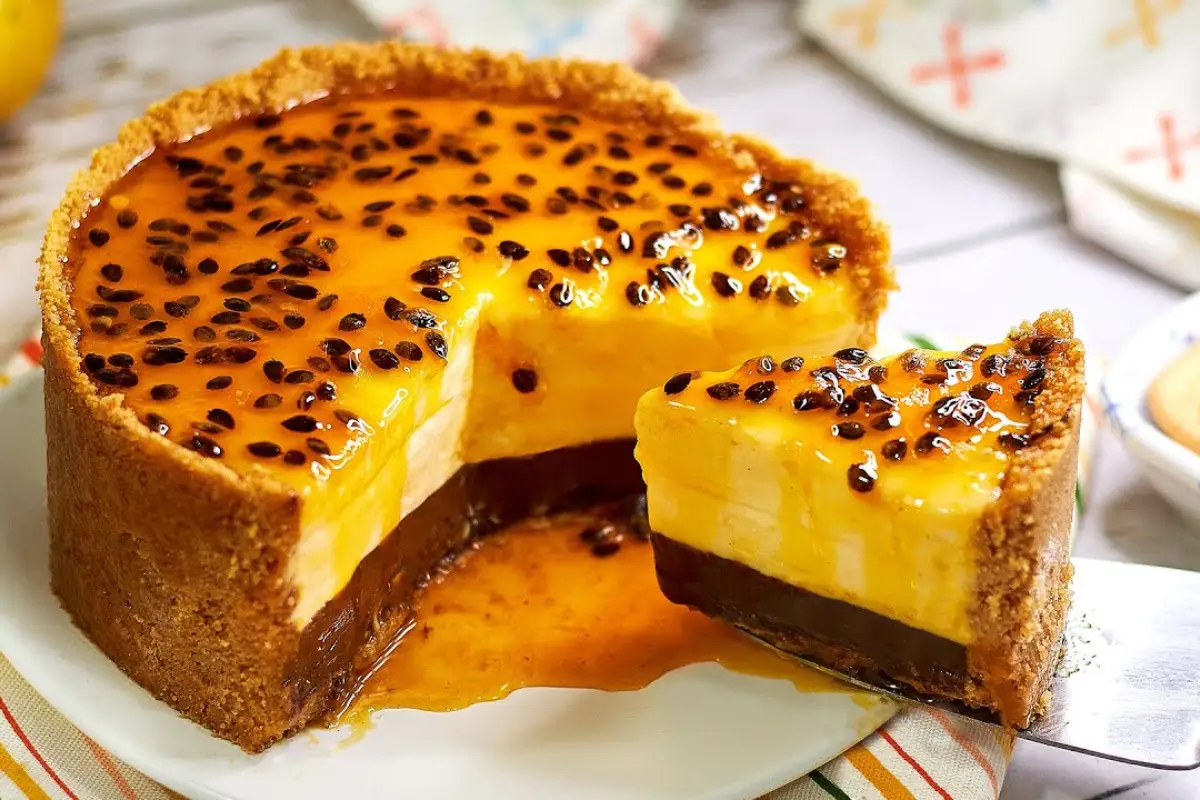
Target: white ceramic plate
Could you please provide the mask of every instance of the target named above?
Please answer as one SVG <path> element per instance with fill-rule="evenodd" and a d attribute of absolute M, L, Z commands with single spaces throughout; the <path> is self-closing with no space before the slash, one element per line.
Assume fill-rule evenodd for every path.
<path fill-rule="evenodd" d="M 524 689 L 505 699 L 443 714 L 403 710 L 376 713 L 374 726 L 359 741 L 347 742 L 350 731 L 312 731 L 252 758 L 182 718 L 131 682 L 75 629 L 49 589 L 44 477 L 44 435 L 41 374 L 35 372 L 0 395 L 0 650 L 35 689 L 84 732 L 127 763 L 173 789 L 196 799 L 329 798 L 612 798 L 652 800 L 755 797 L 802 776 L 867 736 L 895 712 L 891 703 L 868 693 L 799 693 L 790 682 L 738 675 L 714 664 L 693 665 L 669 674 L 642 691 L 616 693 L 567 689 Z"/>
<path fill-rule="evenodd" d="M 1152 382 L 1193 343 L 1200 340 L 1200 293 L 1197 293 L 1155 320 L 1133 338 L 1107 370 L 1103 383 L 1103 399 L 1108 417 L 1115 425 L 1126 447 L 1138 460 L 1148 481 L 1160 494 L 1188 517 L 1200 524 L 1200 457 L 1163 433 L 1150 418 L 1144 399 Z"/>

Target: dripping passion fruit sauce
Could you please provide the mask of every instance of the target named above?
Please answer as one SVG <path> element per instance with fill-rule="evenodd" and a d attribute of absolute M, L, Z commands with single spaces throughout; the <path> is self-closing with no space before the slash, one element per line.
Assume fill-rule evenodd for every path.
<path fill-rule="evenodd" d="M 647 528 L 608 522 L 611 516 L 577 514 L 521 523 L 484 538 L 434 577 L 421 595 L 415 623 L 386 661 L 369 677 L 357 699 L 338 722 L 369 726 L 370 712 L 394 707 L 450 712 L 480 702 L 497 700 L 525 687 L 563 687 L 620 691 L 641 689 L 671 671 L 694 663 L 715 662 L 739 673 L 791 681 L 801 692 L 855 692 L 852 688 L 789 660 L 735 631 L 732 627 L 667 600 L 658 588 Z"/>
<path fill-rule="evenodd" d="M 150 430 L 239 470 L 264 464 L 301 491 L 346 465 L 378 426 L 413 416 L 415 385 L 437 378 L 487 306 L 535 308 L 547 314 L 600 314 L 601 305 L 626 307 L 619 324 L 654 326 L 672 303 L 696 307 L 719 303 L 720 313 L 773 318 L 803 304 L 811 315 L 844 313 L 855 290 L 841 269 L 847 248 L 810 227 L 802 188 L 709 162 L 700 145 L 537 107 L 485 105 L 477 101 L 339 97 L 252 119 L 149 154 L 89 214 L 78 229 L 71 259 L 84 368 L 101 391 L 119 392 Z M 534 398 L 566 380 L 541 374 L 538 353 L 517 346 L 505 366 L 511 395 Z"/>

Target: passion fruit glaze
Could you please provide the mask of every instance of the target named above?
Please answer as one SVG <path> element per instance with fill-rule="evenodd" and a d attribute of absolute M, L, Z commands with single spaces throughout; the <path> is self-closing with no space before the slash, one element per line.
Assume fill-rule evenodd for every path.
<path fill-rule="evenodd" d="M 848 348 L 823 356 L 758 357 L 724 373 L 682 372 L 670 378 L 662 388 L 662 394 L 671 404 L 692 406 L 717 415 L 741 414 L 780 415 L 789 427 L 787 437 L 814 449 L 826 464 L 842 464 L 850 489 L 864 494 L 873 491 L 882 469 L 902 463 L 937 471 L 935 464 L 954 457 L 956 469 L 991 474 L 985 482 L 995 491 L 1007 460 L 1003 454 L 1027 447 L 1042 431 L 1030 431 L 1030 422 L 1037 397 L 1047 387 L 1047 359 L 1074 341 L 1036 334 L 991 345 L 976 344 L 957 352 L 915 350 L 879 361 L 862 348 Z"/>
<path fill-rule="evenodd" d="M 807 222 L 803 188 L 705 158 L 703 143 L 686 143 L 634 127 L 609 125 L 547 107 L 509 107 L 454 100 L 407 101 L 379 97 L 323 100 L 277 115 L 264 115 L 147 155 L 82 222 L 74 246 L 74 307 L 79 316 L 84 367 L 102 391 L 121 392 L 149 429 L 238 470 L 268 464 L 293 486 L 328 479 L 378 427 L 410 414 L 418 385 L 436 380 L 456 351 L 469 346 L 474 324 L 490 305 L 548 316 L 602 316 L 597 307 L 620 305 L 622 314 L 604 313 L 613 324 L 652 324 L 666 316 L 718 313 L 748 318 L 790 315 L 800 324 L 805 305 L 820 313 L 821 299 L 846 294 L 845 247 Z M 533 354 L 513 354 L 508 393 L 531 395 L 551 391 Z"/>

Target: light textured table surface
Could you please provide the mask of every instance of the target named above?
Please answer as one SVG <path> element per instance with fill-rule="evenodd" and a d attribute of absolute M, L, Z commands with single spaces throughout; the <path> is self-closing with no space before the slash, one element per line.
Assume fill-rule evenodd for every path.
<path fill-rule="evenodd" d="M 1054 165 L 999 153 L 963 142 L 916 120 L 800 39 L 792 24 L 793 4 L 784 0 L 692 1 L 684 23 L 647 70 L 675 82 L 691 100 L 717 113 L 728 127 L 766 135 L 786 151 L 809 157 L 858 179 L 892 227 L 901 288 L 888 313 L 892 325 L 987 339 L 1051 306 L 1070 306 L 1093 356 L 1112 356 L 1135 330 L 1182 298 L 1183 293 L 1078 240 L 1067 229 Z M 92 147 L 112 137 L 121 122 L 139 113 L 148 100 L 255 63 L 281 46 L 378 36 L 351 5 L 337 0 L 68 0 L 68 29 L 52 79 L 40 96 L 0 138 L 0 353 L 20 338 L 35 319 L 34 261 L 44 220 L 73 171 L 82 166 Z M 1100 443 L 1088 517 L 1077 547 L 1078 554 L 1200 569 L 1200 533 L 1189 531 L 1140 479 L 1131 460 L 1107 434 Z M 1160 800 L 1200 796 L 1200 773 L 1157 773 L 1020 743 L 1002 795 L 1003 800 L 1048 800 L 1121 797 Z"/>

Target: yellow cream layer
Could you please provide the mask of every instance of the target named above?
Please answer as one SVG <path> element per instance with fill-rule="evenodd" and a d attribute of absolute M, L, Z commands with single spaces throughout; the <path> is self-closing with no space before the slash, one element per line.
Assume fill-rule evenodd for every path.
<path fill-rule="evenodd" d="M 712 326 L 680 324 L 665 318 L 648 330 L 619 320 L 620 307 L 594 326 L 585 320 L 574 326 L 561 326 L 560 318 L 541 315 L 491 322 L 490 316 L 465 334 L 477 336 L 474 347 L 460 346 L 452 353 L 446 371 L 428 379 L 428 387 L 396 404 L 392 416 L 365 436 L 362 456 L 347 461 L 348 473 L 312 492 L 304 508 L 304 536 L 294 558 L 295 572 L 303 582 L 294 618 L 306 621 L 348 581 L 360 561 L 410 512 L 414 510 L 464 464 L 634 436 L 634 409 L 645 388 L 661 381 L 678 363 L 718 363 L 731 353 L 745 357 L 754 350 L 736 328 L 713 331 Z M 784 331 L 776 334 L 789 350 L 827 349 L 841 343 L 864 340 L 866 332 L 853 323 L 807 340 L 796 338 L 802 331 Z M 512 391 L 513 352 L 538 353 L 547 340 L 562 344 L 562 349 L 543 350 L 537 358 L 538 390 L 527 395 Z M 641 350 L 647 341 L 655 342 L 654 351 L 627 362 L 621 374 L 600 369 L 582 369 L 581 364 L 616 364 L 624 354 Z"/>
<path fill-rule="evenodd" d="M 966 645 L 972 637 L 969 615 L 977 572 L 976 530 L 985 509 L 998 498 L 1009 451 L 999 441 L 1021 443 L 1014 436 L 1026 427 L 1017 401 L 1019 369 L 1004 377 L 979 375 L 986 354 L 973 361 L 959 354 L 929 352 L 906 368 L 902 360 L 884 360 L 881 381 L 868 380 L 870 361 L 857 366 L 826 357 L 785 373 L 775 361 L 769 371 L 749 365 L 722 373 L 694 373 L 685 389 L 669 394 L 662 387 L 643 396 L 636 411 L 637 455 L 647 484 L 650 525 L 657 533 L 826 597 L 851 603 L 908 625 Z M 811 407 L 834 382 L 844 399 L 825 408 Z M 822 366 L 844 372 L 834 380 L 813 378 L 812 371 Z M 992 394 L 986 402 L 970 397 L 971 390 L 990 383 Z M 750 388 L 766 382 L 774 387 L 768 399 L 756 401 L 767 390 Z M 940 399 L 945 417 L 932 410 Z M 950 370 L 937 369 L 949 358 Z"/>
<path fill-rule="evenodd" d="M 692 409 L 676 407 L 665 410 L 646 403 L 638 411 L 639 443 L 637 453 L 647 485 L 651 527 L 657 532 L 695 548 L 751 567 L 762 573 L 829 598 L 845 601 L 964 644 L 970 639 L 967 612 L 975 577 L 974 533 L 981 511 L 994 499 L 997 486 L 985 475 L 965 486 L 962 480 L 931 481 L 913 471 L 885 482 L 881 494 L 865 499 L 847 488 L 844 464 L 821 448 L 786 439 L 786 424 L 761 413 L 738 419 L 700 420 Z"/>

